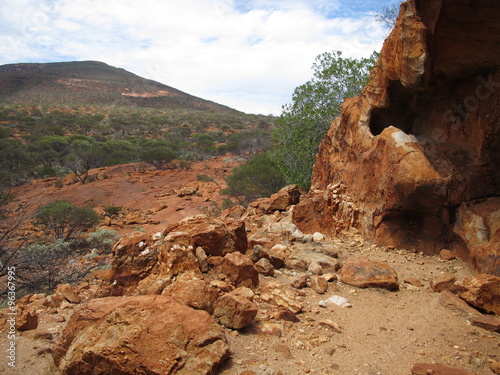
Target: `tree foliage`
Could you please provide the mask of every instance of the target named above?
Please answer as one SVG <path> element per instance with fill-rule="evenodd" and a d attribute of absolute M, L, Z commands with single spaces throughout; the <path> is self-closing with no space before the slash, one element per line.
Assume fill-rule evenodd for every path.
<path fill-rule="evenodd" d="M 66 241 L 80 231 L 92 228 L 98 224 L 100 219 L 96 212 L 91 207 L 85 206 L 81 207 L 75 206 L 71 203 L 66 201 L 56 201 L 37 209 L 35 216 L 35 224 L 42 225 L 45 229 L 53 234 L 55 238 L 59 238 Z"/>
<path fill-rule="evenodd" d="M 275 145 L 272 155 L 274 160 L 278 164 L 288 183 L 294 183 L 306 188 L 310 185 L 312 168 L 320 141 L 324 136 L 332 120 L 340 115 L 340 106 L 346 98 L 357 96 L 368 81 L 369 73 L 378 58 L 378 54 L 374 52 L 370 57 L 358 59 L 344 58 L 340 51 L 325 52 L 317 56 L 313 66 L 314 75 L 312 79 L 294 90 L 291 103 L 283 106 L 283 111 L 276 123 L 276 128 L 273 134 Z"/>
<path fill-rule="evenodd" d="M 89 170 L 100 166 L 105 158 L 104 150 L 94 143 L 84 139 L 75 139 L 71 144 L 72 152 L 66 155 L 62 160 L 64 166 L 72 172 L 77 180 L 84 184 L 89 176 Z"/>
<path fill-rule="evenodd" d="M 140 154 L 142 161 L 146 162 L 152 165 L 156 168 L 161 170 L 173 167 L 172 161 L 177 158 L 178 154 L 175 150 L 167 146 L 159 146 L 148 149 Z"/>
<path fill-rule="evenodd" d="M 169 163 L 162 166 L 157 146 L 166 146 L 177 153 L 176 160 L 201 160 L 230 152 L 246 156 L 265 151 L 271 143 L 269 132 L 276 118 L 269 116 L 244 114 L 233 110 L 221 111 L 210 111 L 198 109 L 166 108 L 110 107 L 96 107 L 26 106 L 0 104 L 0 182 L 10 187 L 24 183 L 34 178 L 61 177 L 72 172 L 76 181 L 89 182 L 89 172 L 91 168 L 141 162 L 141 153 L 146 152 L 146 158 L 154 153 L 156 157 L 151 160 L 161 168 L 170 167 Z"/>

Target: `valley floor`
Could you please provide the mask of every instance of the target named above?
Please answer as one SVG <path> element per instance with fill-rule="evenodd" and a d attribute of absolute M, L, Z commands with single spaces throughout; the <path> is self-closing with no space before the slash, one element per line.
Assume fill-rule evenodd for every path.
<path fill-rule="evenodd" d="M 500 361 L 500 335 L 471 325 L 465 311 L 443 307 L 440 302 L 442 294 L 431 291 L 430 282 L 446 272 L 453 274 L 458 281 L 471 276 L 468 266 L 460 260 L 443 260 L 439 257 L 370 245 L 358 237 L 343 240 L 331 240 L 320 243 L 293 244 L 303 250 L 321 251 L 325 249 L 339 253 L 339 260 L 361 256 L 389 263 L 397 272 L 400 279 L 400 289 L 396 291 L 357 288 L 338 282 L 329 282 L 327 293 L 319 294 L 307 287 L 298 291 L 304 310 L 295 316 L 301 321 L 295 322 L 274 319 L 271 306 L 256 294 L 254 301 L 259 308 L 256 323 L 239 331 L 225 329 L 232 355 L 220 371 L 220 375 L 273 375 L 320 374 L 395 375 L 408 374 L 415 363 L 436 363 L 453 366 L 478 375 L 491 375 L 490 362 Z M 51 347 L 58 340 L 61 331 L 72 311 L 71 305 L 64 305 L 57 309 L 47 310 L 40 317 L 39 328 L 22 333 L 17 346 L 17 366 L 15 370 L 7 368 L 5 354 L 0 361 L 1 372 L 8 374 L 57 374 L 50 355 Z M 261 276 L 261 286 L 271 281 L 289 285 L 297 272 L 283 268 L 276 271 L 275 277 Z M 320 307 L 318 302 L 334 295 L 345 297 L 352 306 L 344 308 L 336 306 Z M 7 341 L 2 333 L 0 353 L 6 353 Z M 423 286 L 419 287 L 403 281 L 412 278 L 420 280 Z"/>

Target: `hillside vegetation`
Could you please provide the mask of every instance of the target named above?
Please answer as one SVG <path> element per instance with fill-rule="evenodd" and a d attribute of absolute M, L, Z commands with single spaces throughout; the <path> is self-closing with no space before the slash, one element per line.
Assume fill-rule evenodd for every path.
<path fill-rule="evenodd" d="M 267 149 L 270 142 L 269 132 L 275 119 L 269 116 L 249 115 L 215 103 L 200 99 L 159 83 L 141 78 L 128 72 L 97 62 L 76 62 L 70 63 L 35 64 L 15 64 L 0 66 L 0 176 L 3 184 L 9 186 L 21 184 L 32 178 L 60 177 L 73 172 L 76 181 L 86 182 L 90 168 L 136 162 L 143 162 L 161 169 L 176 166 L 189 166 L 190 161 L 200 160 L 230 152 L 241 155 L 253 155 Z"/>
<path fill-rule="evenodd" d="M 81 105 L 128 106 L 167 108 L 177 108 L 237 112 L 231 108 L 193 96 L 166 85 L 140 77 L 123 69 L 113 67 L 101 62 L 93 61 L 76 62 L 15 64 L 0 65 L 0 102 L 16 104 Z"/>

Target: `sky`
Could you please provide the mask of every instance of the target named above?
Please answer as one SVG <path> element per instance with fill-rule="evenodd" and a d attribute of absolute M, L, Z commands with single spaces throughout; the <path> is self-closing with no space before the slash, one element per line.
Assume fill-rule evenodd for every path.
<path fill-rule="evenodd" d="M 374 17 L 374 13 L 395 2 L 390 0 L 0 0 L 0 65 L 11 63 L 48 62 L 94 60 L 127 70 L 145 78 L 152 79 L 193 95 L 225 105 L 247 113 L 280 115 L 283 105 L 290 102 L 294 88 L 312 78 L 312 65 L 316 56 L 326 51 L 341 50 L 344 57 L 367 57 L 374 51 L 379 51 L 388 32 Z"/>

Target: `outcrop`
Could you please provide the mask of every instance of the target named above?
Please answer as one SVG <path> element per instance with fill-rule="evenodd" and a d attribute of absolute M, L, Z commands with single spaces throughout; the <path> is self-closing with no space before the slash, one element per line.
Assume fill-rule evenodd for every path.
<path fill-rule="evenodd" d="M 419 249 L 429 254 L 438 254 L 443 248 L 451 250 L 481 272 L 500 275 L 500 72 L 499 68 L 500 54 L 500 5 L 492 0 L 410 0 L 402 3 L 395 28 L 385 42 L 379 60 L 372 72 L 368 84 L 358 97 L 346 100 L 342 107 L 342 116 L 334 120 L 320 146 L 313 173 L 311 192 L 296 206 L 293 222 L 304 232 L 311 233 L 319 230 L 333 235 L 353 227 L 378 243 Z"/>

